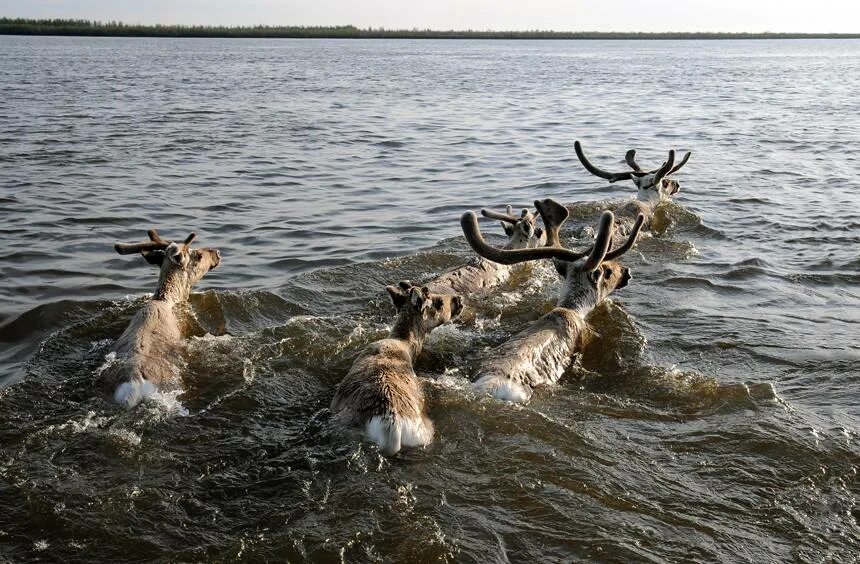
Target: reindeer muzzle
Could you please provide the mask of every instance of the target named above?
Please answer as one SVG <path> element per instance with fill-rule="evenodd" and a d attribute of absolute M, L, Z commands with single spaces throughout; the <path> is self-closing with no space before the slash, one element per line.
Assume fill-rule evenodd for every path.
<path fill-rule="evenodd" d="M 619 289 L 626 287 L 629 283 L 632 277 L 628 268 L 624 267 L 622 273 L 621 278 L 617 287 Z"/>
<path fill-rule="evenodd" d="M 462 312 L 464 308 L 463 301 L 461 296 L 455 296 L 452 300 L 452 317 L 456 317 Z"/>

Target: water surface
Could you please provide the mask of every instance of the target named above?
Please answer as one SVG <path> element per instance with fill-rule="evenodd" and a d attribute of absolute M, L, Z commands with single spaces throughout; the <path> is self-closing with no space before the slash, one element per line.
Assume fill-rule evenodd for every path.
<path fill-rule="evenodd" d="M 0 553 L 13 560 L 199 560 L 696 561 L 851 560 L 860 549 L 858 490 L 860 271 L 860 41 L 538 41 L 234 40 L 0 37 L 0 465 Z M 623 169 L 623 152 L 635 146 L 641 161 L 658 165 L 669 148 L 693 151 L 666 232 L 646 239 L 624 259 L 635 279 L 590 318 L 597 338 L 559 386 L 518 407 L 471 396 L 467 381 L 478 357 L 548 309 L 559 287 L 552 269 L 538 264 L 474 306 L 478 321 L 437 330 L 419 364 L 438 433 L 432 447 L 386 459 L 327 425 L 331 392 L 365 344 L 384 336 L 393 316 L 381 286 L 402 279 L 425 280 L 471 256 L 459 235 L 458 214 L 482 206 L 523 205 L 547 196 L 567 202 L 617 200 L 633 195 L 628 183 L 610 186 L 582 171 L 571 148 L 575 138 L 605 167 Z M 97 382 L 111 345 L 155 286 L 156 272 L 138 259 L 114 254 L 113 241 L 137 241 L 153 226 L 171 238 L 197 231 L 199 244 L 218 247 L 225 259 L 198 286 L 185 320 L 189 336 L 183 389 L 129 412 L 117 411 Z"/>

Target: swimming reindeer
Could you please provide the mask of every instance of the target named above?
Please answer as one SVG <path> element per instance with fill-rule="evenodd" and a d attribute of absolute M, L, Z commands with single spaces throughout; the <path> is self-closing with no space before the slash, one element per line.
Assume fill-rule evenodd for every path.
<path fill-rule="evenodd" d="M 148 232 L 149 241 L 138 243 L 115 243 L 114 248 L 121 255 L 140 253 L 147 262 L 160 268 L 158 286 L 152 298 L 138 311 L 112 348 L 117 360 L 112 371 L 108 375 L 111 385 L 115 387 L 114 401 L 129 408 L 134 406 L 164 385 L 174 383 L 177 378 L 178 369 L 176 362 L 179 355 L 182 336 L 176 308 L 187 302 L 193 285 L 220 262 L 220 252 L 215 249 L 191 249 L 190 245 L 196 236 L 193 232 L 180 243 L 162 239 L 154 229 Z"/>
<path fill-rule="evenodd" d="M 581 344 L 581 335 L 586 328 L 585 318 L 590 311 L 613 291 L 625 287 L 631 279 L 629 269 L 614 261 L 632 248 L 645 219 L 639 214 L 625 243 L 610 252 L 614 227 L 613 212 L 605 211 L 601 217 L 594 244 L 587 250 L 579 252 L 563 248 L 559 240 L 559 229 L 570 213 L 564 206 L 550 199 L 534 202 L 543 219 L 547 238 L 546 245 L 540 248 L 511 250 L 492 247 L 482 238 L 475 213 L 467 212 L 461 217 L 461 226 L 470 245 L 479 255 L 493 261 L 508 264 L 551 258 L 558 273 L 564 281 L 556 307 L 506 342 L 491 351 L 489 358 L 480 366 L 474 386 L 477 391 L 511 402 L 527 402 L 536 386 L 555 384 L 567 369 Z"/>
<path fill-rule="evenodd" d="M 672 196 L 680 191 L 680 183 L 676 180 L 668 177 L 682 168 L 690 158 L 692 152 L 687 152 L 678 165 L 674 164 L 675 154 L 674 150 L 670 150 L 668 160 L 659 168 L 647 171 L 642 169 L 635 160 L 635 150 L 631 149 L 626 153 L 625 160 L 631 170 L 616 173 L 605 171 L 592 164 L 586 157 L 579 141 L 575 141 L 574 146 L 575 151 L 584 168 L 591 173 L 612 183 L 622 180 L 632 180 L 637 189 L 637 199 L 626 203 L 614 211 L 621 221 L 619 225 L 621 231 L 626 232 L 639 214 L 645 216 L 647 229 L 649 228 L 657 206 L 661 202 L 671 200 Z"/>
<path fill-rule="evenodd" d="M 361 428 L 370 440 L 379 445 L 383 454 L 393 455 L 403 447 L 424 446 L 432 441 L 434 430 L 432 422 L 426 414 L 424 394 L 413 368 L 415 360 L 422 350 L 425 339 L 433 329 L 455 318 L 463 309 L 460 295 L 430 293 L 430 288 L 414 286 L 405 280 L 398 285 L 385 287 L 397 311 L 397 316 L 388 338 L 371 343 L 353 364 L 346 376 L 338 386 L 330 406 L 336 421 L 348 426 Z"/>
<path fill-rule="evenodd" d="M 511 266 L 495 263 L 478 256 L 473 258 L 466 264 L 443 273 L 426 284 L 432 292 L 470 294 L 486 290 L 505 282 L 511 274 Z M 541 245 L 544 241 L 543 230 L 535 225 L 537 217 L 527 209 L 522 210 L 520 217 L 516 217 L 511 206 L 507 206 L 506 214 L 486 209 L 481 210 L 482 215 L 489 218 L 500 220 L 508 240 L 504 248 L 508 249 L 531 248 Z"/>

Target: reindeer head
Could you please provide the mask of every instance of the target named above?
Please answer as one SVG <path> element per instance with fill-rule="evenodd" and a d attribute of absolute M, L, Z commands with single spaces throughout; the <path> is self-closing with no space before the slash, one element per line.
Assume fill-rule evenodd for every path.
<path fill-rule="evenodd" d="M 502 227 L 509 238 L 508 242 L 504 247 L 508 249 L 531 248 L 539 246 L 543 240 L 543 231 L 540 227 L 536 227 L 536 216 L 527 209 L 523 209 L 519 218 L 513 215 L 513 209 L 509 204 L 506 208 L 506 213 L 495 212 L 485 208 L 481 210 L 482 215 L 489 218 L 500 220 Z"/>
<path fill-rule="evenodd" d="M 579 252 L 563 248 L 559 240 L 559 230 L 569 214 L 567 208 L 551 199 L 534 202 L 543 219 L 546 229 L 547 241 L 544 247 L 532 249 L 498 249 L 487 244 L 481 235 L 475 213 L 467 212 L 461 217 L 461 225 L 469 245 L 481 256 L 498 263 L 510 264 L 539 259 L 552 258 L 557 271 L 565 282 L 558 301 L 559 306 L 574 309 L 590 309 L 609 295 L 612 291 L 625 287 L 631 278 L 629 270 L 613 260 L 624 254 L 633 246 L 644 221 L 644 215 L 639 215 L 626 242 L 617 249 L 610 251 L 614 226 L 614 215 L 607 211 L 601 217 L 595 242 L 589 249 Z"/>
<path fill-rule="evenodd" d="M 643 170 L 636 162 L 634 149 L 629 150 L 625 156 L 625 161 L 632 170 L 616 173 L 609 172 L 601 169 L 592 164 L 585 156 L 579 141 L 574 144 L 576 154 L 586 170 L 597 176 L 605 179 L 612 183 L 621 180 L 631 179 L 637 188 L 637 198 L 643 201 L 657 202 L 670 199 L 673 195 L 680 191 L 680 183 L 676 180 L 667 177 L 676 172 L 683 167 L 691 156 L 691 152 L 687 152 L 679 164 L 674 165 L 675 151 L 670 149 L 668 160 L 659 168 L 648 171 Z"/>
<path fill-rule="evenodd" d="M 431 294 L 427 286 L 421 287 L 413 285 L 408 281 L 404 280 L 399 282 L 398 286 L 385 286 L 398 313 L 398 322 L 405 322 L 412 326 L 418 326 L 426 333 L 439 326 L 457 317 L 463 311 L 463 301 L 461 296 L 449 294 Z"/>
<path fill-rule="evenodd" d="M 121 255 L 140 253 L 148 263 L 160 267 L 159 285 L 154 298 L 182 301 L 187 299 L 194 284 L 220 263 L 221 258 L 218 249 L 191 249 L 190 245 L 196 236 L 193 232 L 182 243 L 162 239 L 154 229 L 147 232 L 150 240 L 142 243 L 115 243 L 114 248 Z"/>

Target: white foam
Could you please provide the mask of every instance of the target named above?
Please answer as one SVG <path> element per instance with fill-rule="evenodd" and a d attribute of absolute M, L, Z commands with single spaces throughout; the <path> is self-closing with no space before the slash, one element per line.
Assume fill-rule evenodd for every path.
<path fill-rule="evenodd" d="M 51 425 L 43 429 L 41 433 L 47 434 L 55 432 L 69 431 L 73 434 L 77 434 L 85 432 L 92 428 L 98 428 L 105 424 L 110 420 L 106 417 L 96 417 L 95 411 L 88 411 L 83 420 L 79 421 L 72 419 L 62 424 L 56 425 Z"/>
<path fill-rule="evenodd" d="M 461 374 L 461 370 L 455 367 L 446 369 L 442 375 L 432 380 L 427 380 L 428 384 L 442 388 L 464 392 L 471 393 L 472 389 L 471 382 Z"/>
<path fill-rule="evenodd" d="M 183 392 L 180 388 L 166 391 L 155 391 L 147 397 L 148 403 L 156 407 L 159 412 L 166 415 L 174 415 L 184 417 L 189 415 L 188 409 L 180 402 L 178 398 Z"/>
<path fill-rule="evenodd" d="M 685 259 L 689 259 L 700 255 L 699 251 L 692 242 L 688 242 L 688 248 L 683 257 Z"/>
<path fill-rule="evenodd" d="M 141 442 L 141 437 L 131 430 L 118 428 L 111 428 L 107 433 L 121 442 L 133 446 L 139 446 Z"/>
<path fill-rule="evenodd" d="M 217 343 L 224 342 L 230 342 L 235 338 L 231 335 L 227 334 L 217 336 L 207 332 L 202 336 L 192 336 L 192 342 L 213 342 Z"/>
<path fill-rule="evenodd" d="M 103 339 L 96 341 L 92 341 L 89 348 L 88 353 L 94 352 L 95 351 L 112 343 L 113 343 L 113 339 Z"/>
<path fill-rule="evenodd" d="M 95 375 L 97 376 L 101 375 L 104 371 L 117 362 L 117 356 L 115 351 L 112 351 L 105 355 L 105 360 L 95 371 Z"/>
<path fill-rule="evenodd" d="M 495 298 L 496 304 L 510 307 L 515 305 L 519 303 L 523 296 L 521 292 L 517 290 L 513 291 L 508 291 L 498 292 Z"/>
<path fill-rule="evenodd" d="M 362 323 L 358 323 L 353 329 L 348 336 L 347 339 L 349 342 L 353 342 L 354 340 L 362 338 L 368 331 Z"/>
<path fill-rule="evenodd" d="M 468 342 L 472 340 L 473 335 L 461 325 L 451 323 L 447 323 L 435 329 L 426 339 L 425 345 L 440 353 L 449 352 L 455 352 L 461 350 Z"/>
<path fill-rule="evenodd" d="M 474 322 L 475 328 L 479 331 L 486 331 L 492 329 L 498 329 L 501 325 L 501 313 L 493 317 L 488 317 L 476 316 Z"/>

